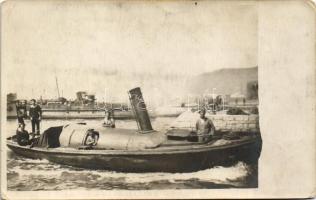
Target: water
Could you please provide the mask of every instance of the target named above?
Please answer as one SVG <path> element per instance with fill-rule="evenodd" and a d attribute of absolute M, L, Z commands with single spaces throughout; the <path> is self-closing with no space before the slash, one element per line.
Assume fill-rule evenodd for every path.
<path fill-rule="evenodd" d="M 136 190 L 159 189 L 177 189 L 228 188 L 238 188 L 257 187 L 257 167 L 252 165 L 248 165 L 242 162 L 238 162 L 234 166 L 228 167 L 217 167 L 190 173 L 126 173 L 103 170 L 90 170 L 60 165 L 44 160 L 38 160 L 25 158 L 17 155 L 8 149 L 7 152 L 7 180 L 8 190 L 21 191 L 56 190 L 70 190 L 74 189 L 95 190 Z M 155 118 L 152 122 L 154 128 L 158 130 L 166 129 L 173 120 L 173 118 Z M 44 120 L 41 125 L 43 130 L 51 126 L 60 125 L 76 122 L 80 122 L 83 120 Z M 128 128 L 137 128 L 136 122 L 132 120 L 116 121 L 117 127 Z M 7 137 L 14 134 L 17 125 L 15 120 L 11 120 L 7 121 Z M 87 123 L 96 126 L 101 126 L 102 120 L 88 120 Z M 29 131 L 31 127 L 28 121 L 26 128 Z"/>

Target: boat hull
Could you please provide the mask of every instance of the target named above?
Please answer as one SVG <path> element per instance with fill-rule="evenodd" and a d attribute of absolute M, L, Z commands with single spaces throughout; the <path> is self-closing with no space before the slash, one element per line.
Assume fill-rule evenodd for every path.
<path fill-rule="evenodd" d="M 36 159 L 45 159 L 60 164 L 83 168 L 94 169 L 101 169 L 126 172 L 191 172 L 206 169 L 215 166 L 229 166 L 234 164 L 239 161 L 243 161 L 247 163 L 257 163 L 261 150 L 261 138 L 257 138 L 244 142 L 228 146 L 210 147 L 203 145 L 199 148 L 193 148 L 189 150 L 172 150 L 168 149 L 162 150 L 125 151 L 111 150 L 83 150 L 71 149 L 73 150 L 57 148 L 55 149 L 21 147 L 13 142 L 8 142 L 7 146 L 14 152 L 25 157 Z"/>

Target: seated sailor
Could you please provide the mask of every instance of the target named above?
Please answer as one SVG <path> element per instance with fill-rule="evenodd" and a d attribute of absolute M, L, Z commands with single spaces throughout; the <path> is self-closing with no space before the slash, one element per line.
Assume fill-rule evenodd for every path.
<path fill-rule="evenodd" d="M 196 124 L 196 129 L 198 138 L 198 142 L 207 142 L 211 140 L 213 135 L 214 135 L 215 129 L 215 127 L 211 119 L 210 119 L 205 116 L 206 112 L 206 111 L 204 108 L 199 111 L 200 117 L 197 121 Z"/>
<path fill-rule="evenodd" d="M 109 110 L 108 112 L 106 109 L 105 113 L 104 124 L 103 122 L 104 126 L 108 127 L 115 128 L 115 122 L 113 114 L 113 111 Z"/>
<path fill-rule="evenodd" d="M 98 140 L 99 136 L 95 131 L 91 130 L 90 130 L 87 135 L 87 137 L 85 141 L 85 144 L 86 146 L 90 146 L 91 147 L 96 145 Z"/>
<path fill-rule="evenodd" d="M 16 135 L 17 143 L 22 146 L 25 146 L 30 144 L 29 135 L 27 131 L 25 130 L 25 126 L 24 124 L 20 123 L 18 128 L 16 132 Z"/>

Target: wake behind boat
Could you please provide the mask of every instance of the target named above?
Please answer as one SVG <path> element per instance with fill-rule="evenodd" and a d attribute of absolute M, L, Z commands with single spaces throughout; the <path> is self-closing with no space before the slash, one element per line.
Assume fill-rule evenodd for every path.
<path fill-rule="evenodd" d="M 28 145 L 24 146 L 18 145 L 16 141 L 12 138 L 7 140 L 7 145 L 11 150 L 20 155 L 30 158 L 41 159 L 45 159 L 56 163 L 78 167 L 93 169 L 105 169 L 117 171 L 132 172 L 187 172 L 196 171 L 219 165 L 231 165 L 239 161 L 254 163 L 258 160 L 261 150 L 261 138 L 259 133 L 253 132 L 242 132 L 236 133 L 216 132 L 212 140 L 205 142 L 196 142 L 196 136 L 192 135 L 190 130 L 180 129 L 171 129 L 165 132 L 156 131 L 152 129 L 150 119 L 139 87 L 129 91 L 130 99 L 132 107 L 139 130 L 112 128 L 100 128 L 96 129 L 86 124 L 73 124 L 49 128 L 41 134 L 39 138 L 32 148 Z M 96 139 L 94 144 L 87 145 L 90 135 L 95 135 Z"/>

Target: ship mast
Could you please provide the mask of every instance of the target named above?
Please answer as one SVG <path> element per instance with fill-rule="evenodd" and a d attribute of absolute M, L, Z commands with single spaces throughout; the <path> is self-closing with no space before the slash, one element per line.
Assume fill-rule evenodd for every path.
<path fill-rule="evenodd" d="M 57 76 L 55 77 L 57 89 L 58 95 L 58 100 L 60 98 L 60 94 L 58 84 Z"/>

